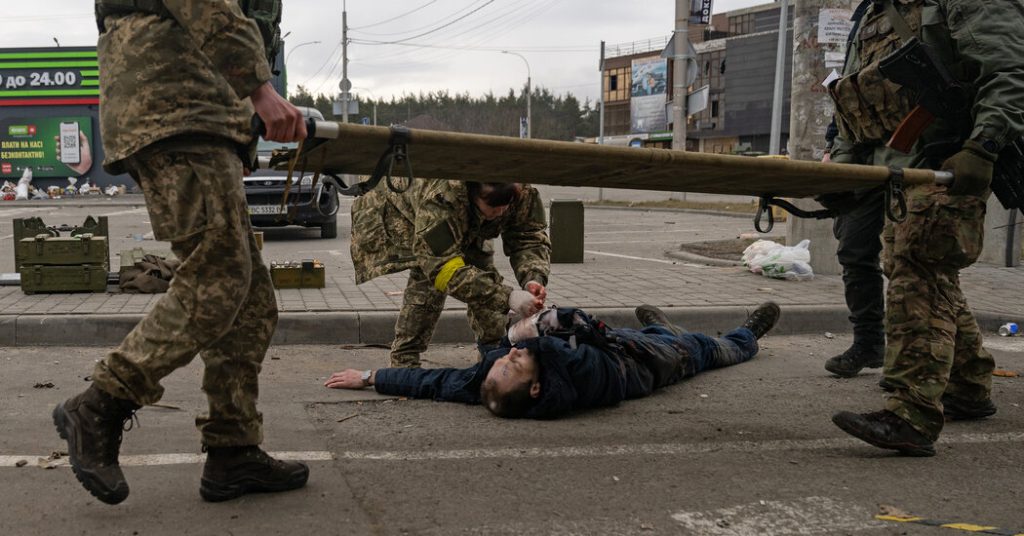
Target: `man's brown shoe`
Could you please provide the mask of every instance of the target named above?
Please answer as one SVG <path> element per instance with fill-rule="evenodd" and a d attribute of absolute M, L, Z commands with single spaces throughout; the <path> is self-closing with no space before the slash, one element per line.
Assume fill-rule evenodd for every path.
<path fill-rule="evenodd" d="M 308 480 L 309 468 L 301 462 L 291 462 L 274 459 L 257 446 L 241 446 L 239 447 L 210 447 L 201 480 L 200 495 L 208 502 L 218 502 L 233 499 L 248 493 L 287 491 L 303 487 Z"/>
<path fill-rule="evenodd" d="M 935 455 L 933 443 L 904 420 L 888 410 L 884 410 L 873 413 L 859 414 L 846 411 L 840 411 L 833 415 L 832 420 L 839 428 L 853 436 L 879 448 L 895 450 L 906 456 L 928 457 Z"/>
<path fill-rule="evenodd" d="M 635 315 L 641 325 L 645 327 L 654 325 L 663 327 L 667 329 L 675 335 L 680 336 L 687 332 L 680 327 L 672 324 L 668 319 L 666 314 L 658 307 L 646 304 L 643 304 L 635 309 Z"/>
<path fill-rule="evenodd" d="M 92 495 L 107 504 L 119 504 L 129 495 L 129 487 L 119 465 L 118 455 L 125 424 L 139 407 L 131 401 L 115 398 L 92 385 L 86 391 L 56 406 L 52 413 L 53 422 L 61 438 L 67 440 L 70 465 L 76 477 Z"/>
<path fill-rule="evenodd" d="M 752 312 L 748 316 L 742 327 L 748 329 L 754 334 L 755 338 L 760 339 L 775 326 L 779 319 L 781 314 L 780 307 L 774 302 L 769 301 L 761 304 Z"/>

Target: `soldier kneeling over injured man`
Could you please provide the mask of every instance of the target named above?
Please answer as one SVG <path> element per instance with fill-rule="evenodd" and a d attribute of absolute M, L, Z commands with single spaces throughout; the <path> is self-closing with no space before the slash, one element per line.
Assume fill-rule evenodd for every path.
<path fill-rule="evenodd" d="M 704 371 L 742 363 L 754 357 L 758 351 L 758 340 L 775 325 L 780 315 L 779 306 L 767 301 L 754 310 L 743 324 L 720 338 L 689 332 L 671 324 L 660 309 L 646 304 L 636 308 L 636 316 L 644 327 L 640 329 L 611 328 L 579 309 L 552 307 L 514 324 L 501 344 L 490 349 L 482 348 L 485 358 L 479 363 L 464 369 L 450 368 L 427 369 L 387 368 L 363 371 L 348 369 L 334 374 L 324 383 L 328 388 L 357 389 L 372 386 L 382 394 L 484 405 L 499 417 L 548 419 L 563 416 L 571 411 L 616 405 L 622 400 L 646 397 L 656 389 L 673 384 Z"/>

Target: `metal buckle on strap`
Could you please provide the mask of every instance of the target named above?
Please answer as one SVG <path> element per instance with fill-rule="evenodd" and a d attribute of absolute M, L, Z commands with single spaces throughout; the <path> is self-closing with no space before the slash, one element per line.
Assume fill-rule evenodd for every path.
<path fill-rule="evenodd" d="M 889 168 L 890 175 L 885 187 L 885 196 L 886 214 L 889 219 L 896 223 L 901 223 L 906 220 L 908 213 L 907 201 L 903 187 L 904 172 L 902 168 L 891 166 Z M 895 208 L 893 202 L 893 201 L 895 201 Z"/>

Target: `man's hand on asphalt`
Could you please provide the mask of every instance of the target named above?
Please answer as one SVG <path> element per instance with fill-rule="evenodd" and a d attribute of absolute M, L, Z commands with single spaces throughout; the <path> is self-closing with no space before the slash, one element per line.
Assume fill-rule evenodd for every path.
<path fill-rule="evenodd" d="M 324 384 L 326 387 L 334 389 L 361 389 L 365 387 L 362 378 L 362 371 L 354 369 L 348 369 L 332 374 Z M 370 385 L 373 385 L 373 375 L 371 375 Z"/>
<path fill-rule="evenodd" d="M 268 141 L 285 142 L 295 142 L 306 138 L 307 134 L 304 118 L 301 111 L 278 94 L 271 84 L 267 82 L 256 89 L 250 97 L 256 112 L 266 125 L 266 132 L 262 137 Z"/>

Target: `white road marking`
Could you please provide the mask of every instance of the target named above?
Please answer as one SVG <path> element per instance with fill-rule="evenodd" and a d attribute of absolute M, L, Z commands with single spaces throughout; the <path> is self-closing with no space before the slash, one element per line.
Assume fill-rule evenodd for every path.
<path fill-rule="evenodd" d="M 752 441 L 691 443 L 636 444 L 578 447 L 491 448 L 414 451 L 343 451 L 335 454 L 325 451 L 274 452 L 273 456 L 294 460 L 330 460 L 334 459 L 380 461 L 467 460 L 501 458 L 561 458 L 611 456 L 662 455 L 689 455 L 715 453 L 758 453 L 778 451 L 807 451 L 844 449 L 854 447 L 873 448 L 855 438 L 832 438 L 828 439 Z M 160 465 L 201 463 L 205 458 L 204 454 L 180 453 L 176 454 L 127 455 L 120 457 L 122 465 Z M 987 434 L 964 434 L 943 436 L 940 440 L 941 444 L 980 444 L 1024 442 L 1024 431 Z M 46 456 L 30 455 L 0 455 L 0 467 L 13 467 L 22 459 L 34 464 Z M 53 461 L 55 465 L 66 465 L 66 458 Z"/>
<path fill-rule="evenodd" d="M 1011 352 L 1024 352 L 1024 337 L 1003 337 L 986 335 L 984 339 L 984 347 L 997 350 Z"/>
<path fill-rule="evenodd" d="M 700 267 L 704 267 L 699 265 L 684 263 L 676 261 L 670 261 L 662 259 L 649 258 L 618 254 L 589 250 L 585 250 L 585 253 L 604 256 L 634 260 L 638 260 L 654 262 L 666 264 L 677 265 Z"/>
<path fill-rule="evenodd" d="M 598 231 L 588 230 L 585 234 L 586 236 L 606 234 L 664 234 L 687 233 L 698 232 L 700 229 L 686 229 L 680 228 L 678 229 L 657 230 L 655 229 L 628 231 L 620 230 Z"/>
<path fill-rule="evenodd" d="M 173 453 L 171 454 L 130 455 L 123 455 L 119 457 L 120 465 L 125 466 L 154 466 L 205 463 L 206 454 L 196 453 Z M 0 467 L 14 467 L 21 461 L 25 461 L 29 465 L 34 466 L 38 465 L 54 467 L 65 467 L 69 465 L 66 456 L 53 460 L 40 456 L 26 455 L 24 456 L 0 456 Z M 333 453 L 325 451 L 287 451 L 285 452 L 270 452 L 269 454 L 277 459 L 303 461 L 328 461 L 334 459 Z"/>
<path fill-rule="evenodd" d="M 127 210 L 123 210 L 107 213 L 101 214 L 101 216 L 105 216 L 109 217 L 116 216 L 131 214 L 136 214 L 147 211 L 146 206 L 141 206 L 143 207 L 139 207 Z"/>
<path fill-rule="evenodd" d="M 874 520 L 872 513 L 862 506 L 826 497 L 807 497 L 788 501 L 763 500 L 753 503 L 703 512 L 678 512 L 670 516 L 685 529 L 704 536 L 745 536 L 749 535 L 770 536 L 826 535 L 885 528 L 887 524 Z"/>

